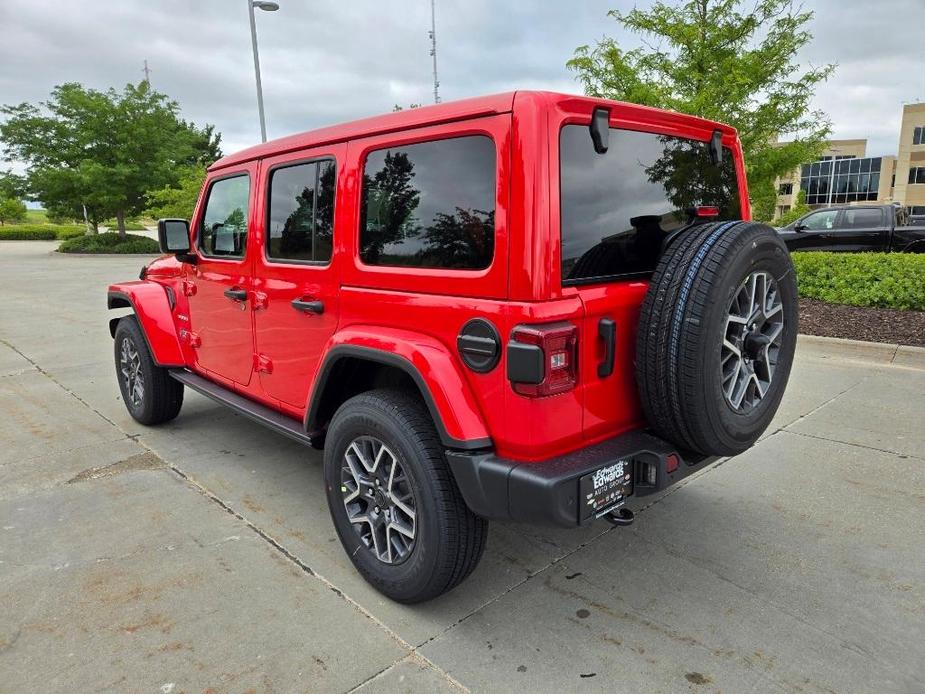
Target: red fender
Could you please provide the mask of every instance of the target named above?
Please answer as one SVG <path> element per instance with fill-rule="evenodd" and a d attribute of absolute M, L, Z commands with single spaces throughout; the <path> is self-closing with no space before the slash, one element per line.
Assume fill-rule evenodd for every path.
<path fill-rule="evenodd" d="M 171 301 L 166 287 L 158 283 L 150 281 L 132 281 L 108 286 L 108 309 L 129 307 L 133 309 L 144 334 L 150 351 L 156 364 L 166 367 L 184 366 L 185 363 L 172 314 Z M 116 318 L 110 325 L 110 331 L 114 334 Z"/>
<path fill-rule="evenodd" d="M 491 440 L 477 403 L 455 359 L 446 346 L 434 338 L 410 331 L 379 326 L 353 325 L 333 335 L 326 346 L 325 357 L 315 377 L 306 423 L 310 428 L 313 422 L 314 411 L 323 394 L 327 377 L 333 365 L 340 359 L 348 357 L 364 358 L 394 366 L 408 373 L 420 389 L 444 444 L 452 448 L 472 449 L 491 447 Z"/>

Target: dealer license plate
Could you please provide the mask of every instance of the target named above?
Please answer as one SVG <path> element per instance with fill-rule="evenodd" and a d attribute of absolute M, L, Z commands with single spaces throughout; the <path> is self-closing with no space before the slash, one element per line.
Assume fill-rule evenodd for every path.
<path fill-rule="evenodd" d="M 632 460 L 625 459 L 608 466 L 601 468 L 580 478 L 580 493 L 583 504 L 583 517 L 587 518 L 591 516 L 599 517 L 623 504 L 627 496 L 631 495 L 633 490 L 632 469 Z"/>

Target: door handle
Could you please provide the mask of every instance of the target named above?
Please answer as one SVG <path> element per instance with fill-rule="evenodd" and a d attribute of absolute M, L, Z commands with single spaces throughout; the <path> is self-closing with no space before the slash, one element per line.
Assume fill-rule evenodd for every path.
<path fill-rule="evenodd" d="M 324 310 L 324 306 L 323 301 L 296 299 L 291 302 L 291 306 L 296 310 L 305 313 L 323 314 Z"/>
<path fill-rule="evenodd" d="M 612 320 L 607 318 L 603 318 L 599 321 L 598 328 L 599 337 L 604 341 L 605 351 L 605 355 L 603 360 L 598 366 L 598 377 L 603 378 L 607 377 L 613 374 L 615 358 L 616 323 Z"/>
<path fill-rule="evenodd" d="M 243 302 L 247 300 L 247 291 L 243 289 L 231 288 L 232 289 L 227 289 L 223 292 L 224 296 L 234 301 L 238 301 Z"/>

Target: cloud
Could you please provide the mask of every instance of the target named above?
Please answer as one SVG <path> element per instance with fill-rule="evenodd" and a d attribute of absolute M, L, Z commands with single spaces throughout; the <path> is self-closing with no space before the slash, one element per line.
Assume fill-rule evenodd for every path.
<path fill-rule="evenodd" d="M 260 139 L 246 0 L 121 0 L 115 3 L 88 3 L 69 0 L 32 0 L 26 3 L 2 2 L 0 11 L 5 40 L 0 45 L 0 104 L 42 100 L 54 85 L 74 80 L 99 89 L 140 80 L 143 60 L 150 62 L 152 85 L 179 101 L 186 119 L 214 123 L 223 134 L 226 153 L 248 146 Z M 274 137 L 391 110 L 394 104 L 428 103 L 433 99 L 429 50 L 430 6 L 429 0 L 280 0 L 280 12 L 256 12 L 269 137 Z M 580 2 L 437 0 L 438 66 L 443 100 L 520 88 L 538 88 L 575 92 L 581 89 L 565 66 L 575 47 L 608 35 L 635 44 L 606 13 L 608 8 L 627 5 L 616 0 L 587 0 Z M 868 137 L 870 154 L 895 153 L 901 102 L 925 97 L 925 75 L 916 46 L 925 18 L 922 0 L 883 0 L 875 7 L 836 0 L 819 0 L 813 27 L 817 40 L 801 57 L 805 64 L 840 63 L 835 76 L 819 90 L 815 104 L 832 117 L 836 137 Z"/>

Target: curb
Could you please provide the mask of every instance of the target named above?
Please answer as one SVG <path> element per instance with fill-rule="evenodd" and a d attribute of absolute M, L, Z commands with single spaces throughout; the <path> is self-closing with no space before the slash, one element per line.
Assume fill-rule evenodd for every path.
<path fill-rule="evenodd" d="M 56 250 L 49 253 L 50 256 L 59 257 L 107 258 L 158 258 L 164 254 L 159 253 L 61 253 Z"/>
<path fill-rule="evenodd" d="M 818 358 L 865 362 L 883 365 L 925 370 L 925 348 L 891 343 L 882 343 L 836 338 L 799 334 L 797 342 L 798 354 Z"/>

